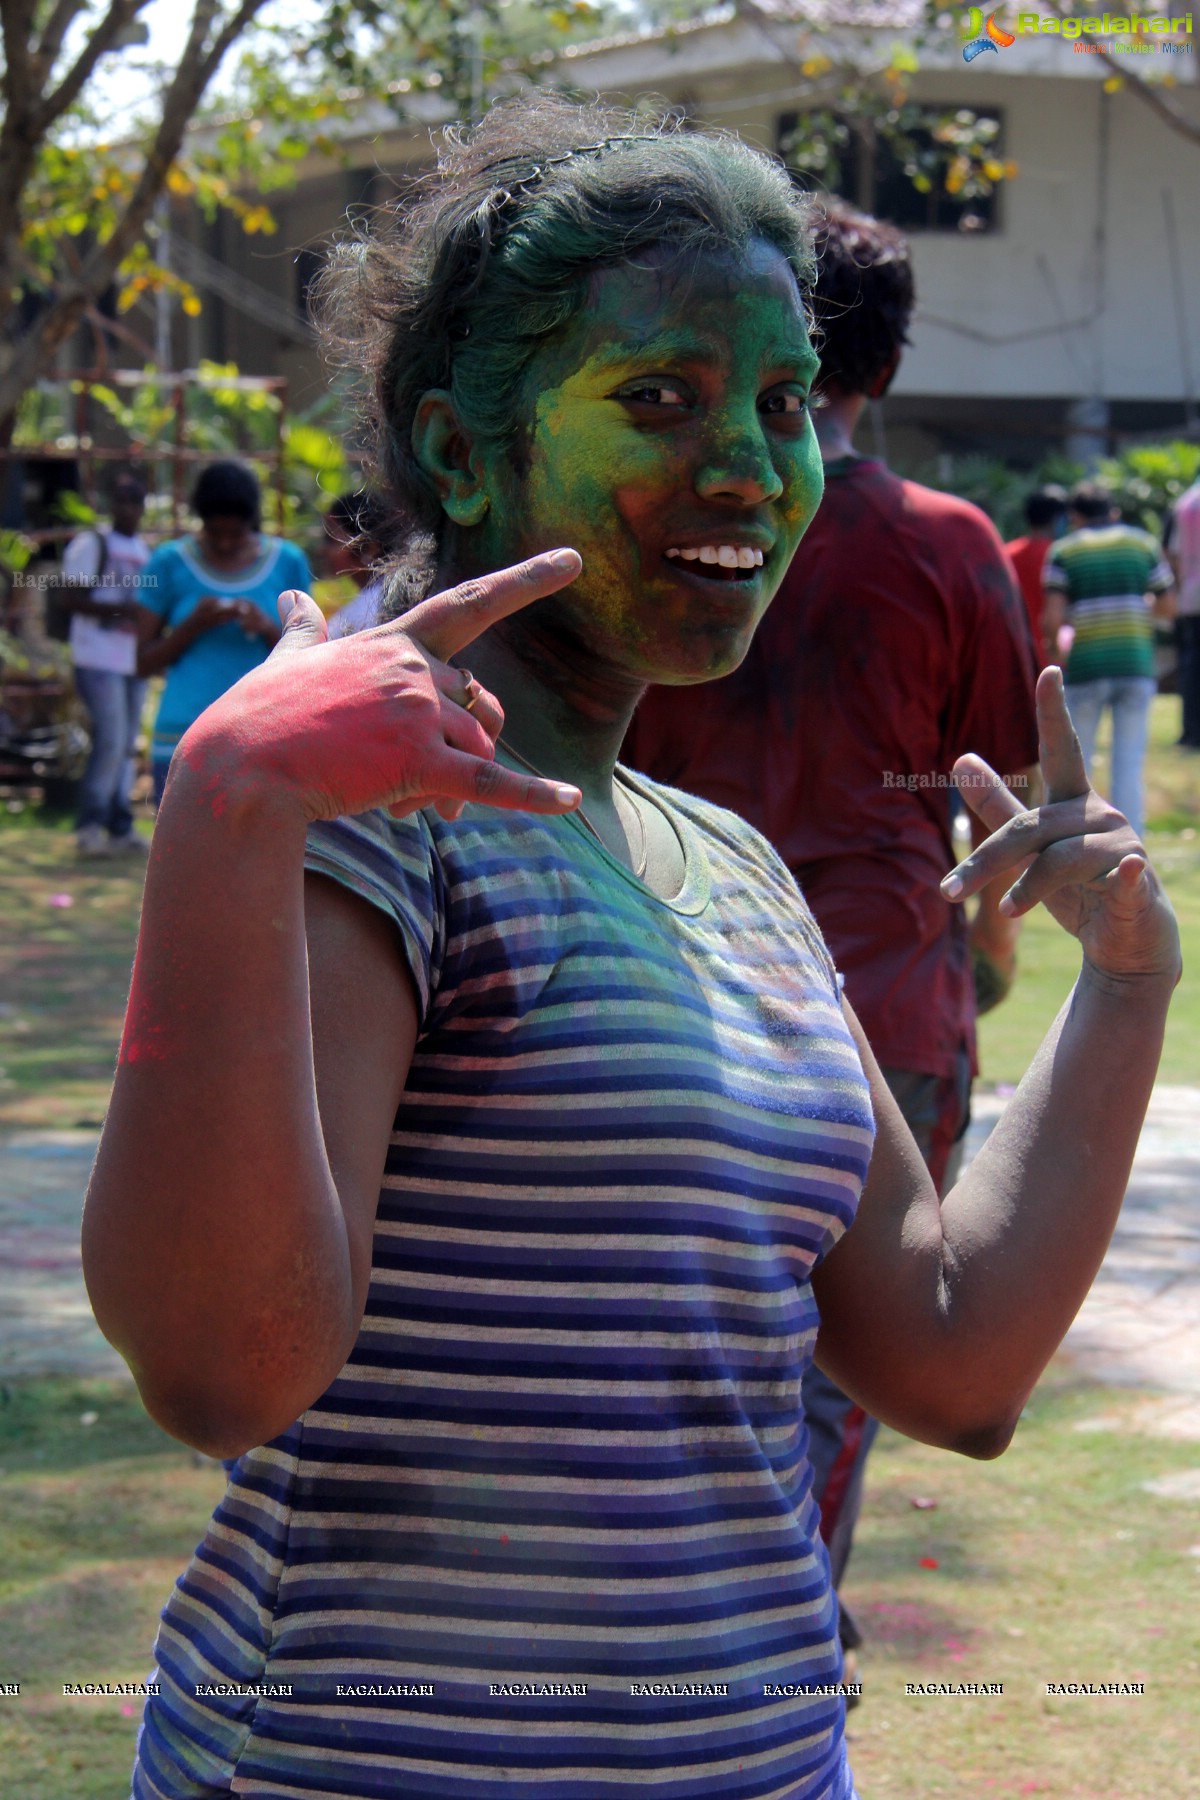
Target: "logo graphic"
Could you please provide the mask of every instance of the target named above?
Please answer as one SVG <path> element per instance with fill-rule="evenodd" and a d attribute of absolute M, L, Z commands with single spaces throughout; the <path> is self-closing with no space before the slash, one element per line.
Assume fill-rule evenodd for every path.
<path fill-rule="evenodd" d="M 1005 31 L 997 25 L 994 12 L 989 15 L 984 26 L 981 7 L 973 6 L 963 17 L 961 24 L 962 35 L 972 39 L 963 46 L 963 60 L 969 63 L 984 52 L 998 53 L 999 48 L 1007 48 L 1016 41 L 1014 35 Z"/>

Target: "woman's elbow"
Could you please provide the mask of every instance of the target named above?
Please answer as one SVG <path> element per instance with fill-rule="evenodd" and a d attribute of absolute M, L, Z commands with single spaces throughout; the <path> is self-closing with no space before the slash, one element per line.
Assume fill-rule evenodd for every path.
<path fill-rule="evenodd" d="M 889 1413 L 881 1411 L 879 1415 L 884 1423 L 919 1442 L 976 1460 L 993 1460 L 1002 1455 L 1012 1442 L 1020 1418 L 1021 1406 L 1011 1409 L 984 1405 L 972 1406 L 948 1397 L 932 1399 L 927 1391 L 915 1399 L 910 1395 L 906 1403 Z"/>
<path fill-rule="evenodd" d="M 244 1400 L 202 1391 L 191 1385 L 156 1382 L 134 1373 L 145 1411 L 165 1432 L 187 1446 L 219 1460 L 231 1460 L 278 1435 L 292 1421 L 292 1417 L 275 1416 L 260 1407 L 247 1407 Z"/>
<path fill-rule="evenodd" d="M 971 1424 L 945 1443 L 945 1447 L 956 1453 L 975 1460 L 995 1460 L 1008 1449 L 1015 1434 L 1018 1416 L 1001 1420 Z"/>

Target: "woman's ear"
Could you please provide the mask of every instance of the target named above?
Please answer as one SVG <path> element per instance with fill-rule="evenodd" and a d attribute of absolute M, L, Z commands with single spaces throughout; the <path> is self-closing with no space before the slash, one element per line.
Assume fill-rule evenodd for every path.
<path fill-rule="evenodd" d="M 466 528 L 481 523 L 491 503 L 476 468 L 471 437 L 460 423 L 449 394 L 445 390 L 435 389 L 425 393 L 417 407 L 412 428 L 411 442 L 416 461 L 436 489 L 447 517 Z"/>

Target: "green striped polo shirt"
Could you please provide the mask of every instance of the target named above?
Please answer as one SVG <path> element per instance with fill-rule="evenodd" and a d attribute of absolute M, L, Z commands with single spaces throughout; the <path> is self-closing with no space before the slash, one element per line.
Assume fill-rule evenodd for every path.
<path fill-rule="evenodd" d="M 1084 526 L 1053 545 L 1043 569 L 1043 586 L 1064 593 L 1068 604 L 1068 620 L 1076 632 L 1063 677 L 1068 685 L 1116 677 L 1154 676 L 1154 623 L 1144 595 L 1169 590 L 1173 579 L 1158 542 L 1149 532 L 1120 522 Z"/>

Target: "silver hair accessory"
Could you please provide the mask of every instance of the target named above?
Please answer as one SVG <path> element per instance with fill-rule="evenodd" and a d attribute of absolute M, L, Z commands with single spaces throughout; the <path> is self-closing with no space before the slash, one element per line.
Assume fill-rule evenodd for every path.
<path fill-rule="evenodd" d="M 662 133 L 642 133 L 638 134 L 614 134 L 596 143 L 575 147 L 544 159 L 519 180 L 493 189 L 478 206 L 474 215 L 479 227 L 483 254 L 487 254 L 493 246 L 490 235 L 491 222 L 508 207 L 539 184 L 550 170 L 579 157 L 598 154 L 620 144 L 661 141 Z M 470 336 L 471 326 L 467 323 L 449 328 L 451 337 L 461 342 Z"/>
<path fill-rule="evenodd" d="M 618 144 L 641 142 L 661 141 L 661 133 L 644 133 L 640 134 L 614 134 L 595 143 L 571 148 L 564 152 L 545 158 L 543 162 L 536 164 L 524 178 L 501 190 L 500 205 L 522 193 L 543 179 L 548 170 L 579 157 L 598 154 Z"/>

